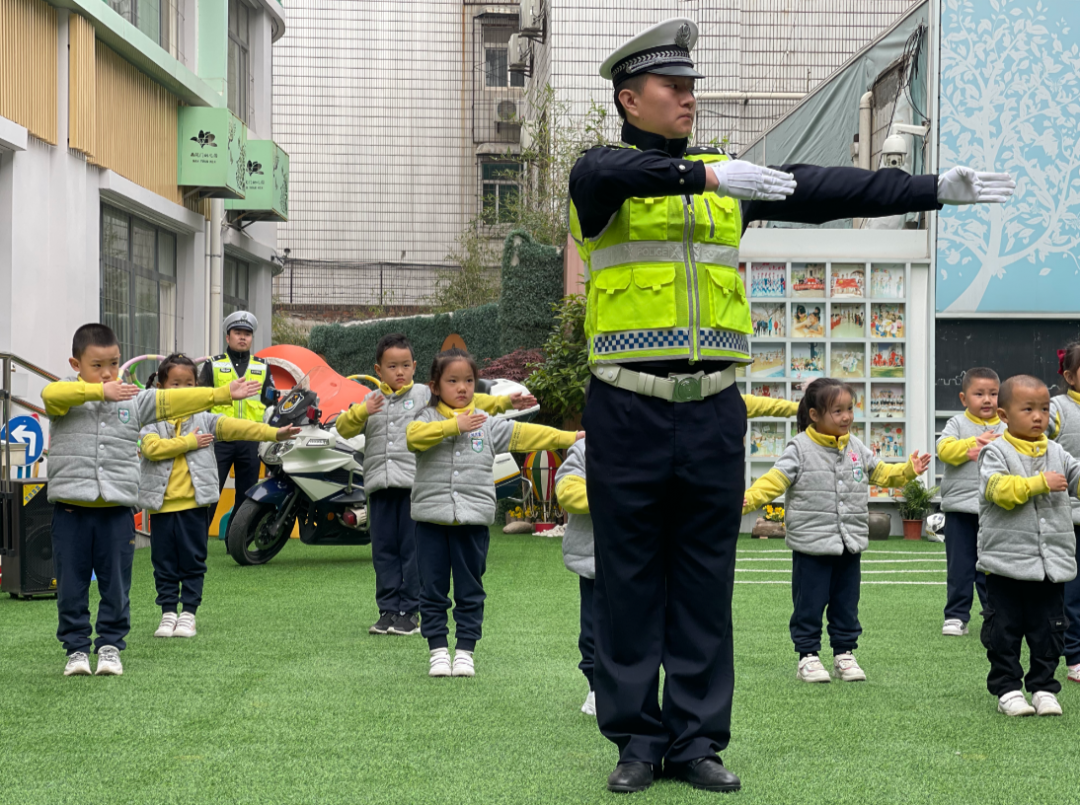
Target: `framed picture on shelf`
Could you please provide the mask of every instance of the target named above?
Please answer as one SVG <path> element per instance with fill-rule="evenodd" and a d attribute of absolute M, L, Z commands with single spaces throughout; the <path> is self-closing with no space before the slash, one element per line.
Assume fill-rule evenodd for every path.
<path fill-rule="evenodd" d="M 751 268 L 751 297 L 786 297 L 786 263 L 752 263 Z"/>
<path fill-rule="evenodd" d="M 831 307 L 830 324 L 830 333 L 832 338 L 865 338 L 865 305 L 859 304 L 842 303 L 838 304 L 834 303 Z"/>
<path fill-rule="evenodd" d="M 882 460 L 901 460 L 906 458 L 904 446 L 904 428 L 903 424 L 883 423 L 870 423 L 870 442 L 866 445 Z"/>
<path fill-rule="evenodd" d="M 901 490 L 896 488 L 887 488 L 871 485 L 869 495 L 870 499 L 893 499 L 901 497 Z"/>
<path fill-rule="evenodd" d="M 837 378 L 854 378 L 865 377 L 865 356 L 866 352 L 865 345 L 861 343 L 838 343 L 834 342 L 831 346 L 830 376 Z"/>
<path fill-rule="evenodd" d="M 786 303 L 752 303 L 751 308 L 752 325 L 754 338 L 762 338 L 766 337 L 781 338 L 786 336 Z"/>
<path fill-rule="evenodd" d="M 876 343 L 871 345 L 870 376 L 874 378 L 897 378 L 904 377 L 904 345 L 899 343 Z"/>
<path fill-rule="evenodd" d="M 753 361 L 750 368 L 750 378 L 785 377 L 785 370 L 786 346 L 782 344 L 756 344 L 751 344 L 751 353 Z"/>
<path fill-rule="evenodd" d="M 853 383 L 851 386 L 854 392 L 853 401 L 853 412 L 856 420 L 860 420 L 865 419 L 866 415 L 865 410 L 865 385 L 861 383 Z"/>
<path fill-rule="evenodd" d="M 747 263 L 740 262 L 737 270 L 740 278 L 743 284 L 744 292 L 745 295 L 749 296 L 748 291 L 749 287 L 747 281 Z"/>
<path fill-rule="evenodd" d="M 832 263 L 831 296 L 835 298 L 845 297 L 854 298 L 864 298 L 865 292 L 866 270 L 863 264 Z"/>
<path fill-rule="evenodd" d="M 905 415 L 905 386 L 901 384 L 885 384 L 873 383 L 871 387 L 871 417 L 876 418 L 893 418 L 902 419 Z"/>
<path fill-rule="evenodd" d="M 825 303 L 792 303 L 792 338 L 825 338 Z"/>
<path fill-rule="evenodd" d="M 823 377 L 825 372 L 825 343 L 813 343 L 791 344 L 791 351 L 790 374 L 793 378 L 799 379 Z"/>
<path fill-rule="evenodd" d="M 871 297 L 879 299 L 900 299 L 905 297 L 905 264 L 874 264 L 871 268 Z"/>
<path fill-rule="evenodd" d="M 750 395 L 771 399 L 786 399 L 786 388 L 784 383 L 751 383 Z"/>
<path fill-rule="evenodd" d="M 881 339 L 899 339 L 904 338 L 904 305 L 899 303 L 875 303 L 871 305 L 870 324 L 870 334 L 872 338 Z"/>
<path fill-rule="evenodd" d="M 821 263 L 792 263 L 792 296 L 799 297 L 812 297 L 825 298 L 825 265 Z"/>
<path fill-rule="evenodd" d="M 764 422 L 752 421 L 749 445 L 750 458 L 777 458 L 782 454 L 786 441 L 786 427 L 784 422 Z"/>

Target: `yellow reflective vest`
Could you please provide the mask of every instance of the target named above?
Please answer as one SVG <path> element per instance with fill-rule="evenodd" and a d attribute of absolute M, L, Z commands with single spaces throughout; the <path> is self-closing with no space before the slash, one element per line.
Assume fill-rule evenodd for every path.
<path fill-rule="evenodd" d="M 262 423 L 266 405 L 262 403 L 261 392 L 253 396 L 242 400 L 235 400 L 230 404 L 215 406 L 210 410 L 214 413 Z M 212 358 L 213 382 L 215 388 L 231 383 L 238 376 L 227 354 L 222 354 Z M 251 356 L 243 379 L 263 383 L 269 371 L 267 364 Z"/>
<path fill-rule="evenodd" d="M 627 199 L 598 236 L 583 239 L 576 208 L 570 203 L 570 228 L 585 266 L 587 297 L 586 329 L 591 364 L 661 359 L 750 361 L 748 334 L 752 332 L 750 309 L 738 270 L 742 225 L 739 201 L 708 192 L 698 195 Z M 689 148 L 683 159 L 712 163 L 729 160 L 727 156 L 714 148 Z"/>

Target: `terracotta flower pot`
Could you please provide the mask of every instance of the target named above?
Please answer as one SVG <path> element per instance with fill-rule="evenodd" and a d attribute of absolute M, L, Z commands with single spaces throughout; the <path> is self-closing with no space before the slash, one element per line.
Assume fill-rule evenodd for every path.
<path fill-rule="evenodd" d="M 909 540 L 921 540 L 922 536 L 924 520 L 909 520 L 905 519 L 903 522 L 904 539 Z"/>

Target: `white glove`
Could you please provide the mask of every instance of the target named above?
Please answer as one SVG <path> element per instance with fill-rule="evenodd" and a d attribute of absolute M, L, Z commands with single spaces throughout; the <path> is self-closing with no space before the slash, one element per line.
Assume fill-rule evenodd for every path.
<path fill-rule="evenodd" d="M 791 195 L 797 186 L 793 175 L 739 160 L 730 160 L 708 166 L 713 172 L 718 182 L 717 194 L 743 200 L 781 201 Z"/>
<path fill-rule="evenodd" d="M 937 199 L 940 203 L 956 205 L 979 203 L 1005 203 L 1012 195 L 1017 184 L 1008 173 L 996 173 L 978 172 L 968 167 L 954 167 L 939 177 L 937 187 Z"/>

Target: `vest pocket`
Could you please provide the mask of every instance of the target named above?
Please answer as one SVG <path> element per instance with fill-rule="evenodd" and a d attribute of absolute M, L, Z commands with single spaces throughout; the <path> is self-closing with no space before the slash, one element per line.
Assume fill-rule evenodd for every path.
<path fill-rule="evenodd" d="M 629 241 L 668 241 L 668 197 L 645 198 L 632 197 L 626 201 L 629 206 Z"/>
<path fill-rule="evenodd" d="M 721 196 L 711 192 L 703 194 L 703 200 L 706 207 L 707 218 L 706 222 L 709 230 L 708 240 L 736 246 L 740 243 L 740 230 L 741 226 L 740 217 L 737 213 L 737 201 L 731 197 Z"/>
<path fill-rule="evenodd" d="M 707 267 L 709 277 L 710 321 L 711 326 L 748 334 L 752 332 L 750 310 L 745 297 L 745 290 L 736 270 L 722 267 Z"/>
<path fill-rule="evenodd" d="M 606 269 L 596 275 L 594 282 L 598 292 L 597 305 L 597 326 L 601 332 L 612 332 L 643 328 L 673 327 L 676 323 L 675 270 L 673 265 L 654 267 L 617 267 Z"/>

